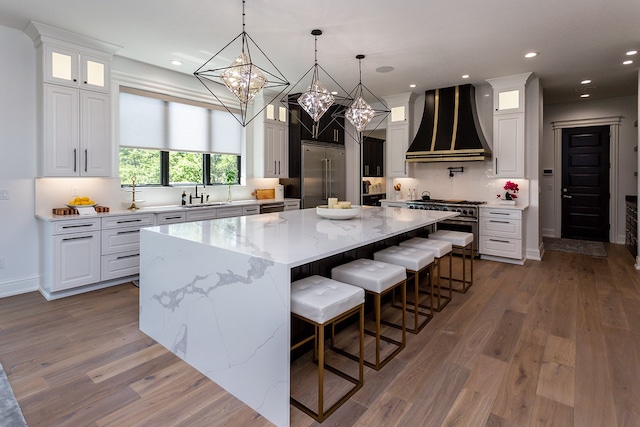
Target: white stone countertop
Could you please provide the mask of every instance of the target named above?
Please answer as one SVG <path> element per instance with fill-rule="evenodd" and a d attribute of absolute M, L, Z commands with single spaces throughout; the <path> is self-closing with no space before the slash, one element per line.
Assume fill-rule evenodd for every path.
<path fill-rule="evenodd" d="M 417 229 L 458 215 L 454 212 L 447 212 L 364 206 L 359 217 L 347 220 L 328 220 L 316 214 L 315 208 L 276 213 L 165 225 L 146 228 L 144 232 L 154 232 L 211 246 L 237 253 L 266 259 L 291 267 L 298 266 L 409 231 Z"/>
<path fill-rule="evenodd" d="M 294 201 L 298 201 L 301 199 L 286 198 L 282 200 L 268 199 L 255 199 L 241 200 L 229 202 L 211 202 L 211 204 L 203 204 L 198 206 L 188 207 L 184 207 L 180 205 L 148 206 L 141 207 L 136 210 L 129 210 L 125 208 L 110 209 L 110 212 L 100 213 L 96 213 L 96 215 L 55 215 L 51 213 L 43 214 L 35 214 L 36 218 L 47 221 L 60 221 L 98 217 L 121 215 L 128 215 L 148 213 L 160 213 L 191 210 L 198 209 L 209 209 L 229 207 L 259 205 L 268 203 Z"/>

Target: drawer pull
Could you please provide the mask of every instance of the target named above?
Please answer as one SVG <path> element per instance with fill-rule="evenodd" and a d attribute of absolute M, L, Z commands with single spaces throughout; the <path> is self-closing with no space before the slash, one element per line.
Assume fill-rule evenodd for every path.
<path fill-rule="evenodd" d="M 131 219 L 129 220 L 121 220 L 117 221 L 118 224 L 131 223 L 136 222 L 140 222 L 143 220 L 139 219 Z"/>
<path fill-rule="evenodd" d="M 508 215 L 506 216 L 510 215 L 510 213 L 502 212 L 490 212 L 490 214 L 501 215 Z"/>
<path fill-rule="evenodd" d="M 180 219 L 182 219 L 182 216 L 175 216 L 171 217 L 165 217 L 165 220 Z"/>
<path fill-rule="evenodd" d="M 503 221 L 493 220 L 489 220 L 489 222 L 496 223 L 506 224 L 510 224 L 510 222 L 508 221 Z"/>
<path fill-rule="evenodd" d="M 137 257 L 140 255 L 138 254 L 131 254 L 133 255 L 119 256 L 116 258 L 118 260 L 130 258 Z"/>
<path fill-rule="evenodd" d="M 92 236 L 83 236 L 81 237 L 65 238 L 61 240 L 65 241 L 78 240 L 87 239 L 91 239 L 94 237 Z"/>
<path fill-rule="evenodd" d="M 66 225 L 61 228 L 66 229 L 79 228 L 86 227 L 91 227 L 94 225 L 92 224 L 80 224 L 78 225 Z"/>
<path fill-rule="evenodd" d="M 133 230 L 129 231 L 123 231 L 117 232 L 117 235 L 131 234 L 138 233 L 141 231 L 139 230 Z"/>
<path fill-rule="evenodd" d="M 511 243 L 510 241 L 504 240 L 493 239 L 489 239 L 489 241 L 504 243 Z"/>

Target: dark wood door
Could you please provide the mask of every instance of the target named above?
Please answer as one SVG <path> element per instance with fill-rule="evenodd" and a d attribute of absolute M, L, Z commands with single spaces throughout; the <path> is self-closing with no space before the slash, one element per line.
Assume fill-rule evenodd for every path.
<path fill-rule="evenodd" d="M 610 166 L 609 151 L 609 126 L 593 126 L 589 127 L 563 129 L 562 139 L 563 143 L 562 152 L 562 216 L 561 237 L 586 240 L 609 241 L 609 173 Z"/>

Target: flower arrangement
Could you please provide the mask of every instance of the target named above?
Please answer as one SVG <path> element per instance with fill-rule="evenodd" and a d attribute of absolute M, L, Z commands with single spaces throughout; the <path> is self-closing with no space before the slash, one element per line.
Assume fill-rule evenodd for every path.
<path fill-rule="evenodd" d="M 505 191 L 503 200 L 514 200 L 518 197 L 516 193 L 520 190 L 518 184 L 510 181 L 507 181 L 503 187 Z M 497 197 L 498 198 L 502 199 L 501 194 L 498 194 Z"/>

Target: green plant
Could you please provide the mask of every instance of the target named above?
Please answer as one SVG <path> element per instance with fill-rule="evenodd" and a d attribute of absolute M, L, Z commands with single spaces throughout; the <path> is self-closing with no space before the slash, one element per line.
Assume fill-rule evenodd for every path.
<path fill-rule="evenodd" d="M 233 185 L 237 183 L 237 179 L 238 171 L 236 167 L 229 167 L 224 171 L 225 183 L 225 184 L 229 185 Z"/>

